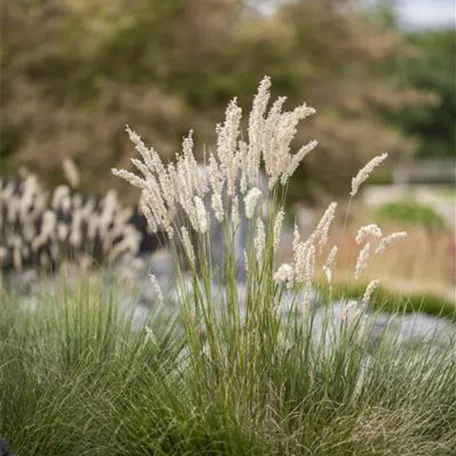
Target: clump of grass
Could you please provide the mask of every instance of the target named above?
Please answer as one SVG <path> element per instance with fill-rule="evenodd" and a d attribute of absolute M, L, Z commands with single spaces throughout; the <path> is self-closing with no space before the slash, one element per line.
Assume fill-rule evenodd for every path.
<path fill-rule="evenodd" d="M 283 333 L 272 348 L 264 334 L 251 334 L 251 345 L 242 345 L 244 351 L 235 353 L 234 334 L 225 330 L 219 335 L 222 352 L 217 359 L 210 351 L 203 350 L 197 359 L 180 331 L 186 322 L 168 321 L 160 310 L 155 310 L 147 323 L 153 338 L 144 330 L 131 332 L 131 314 L 120 314 L 116 293 L 107 294 L 106 289 L 81 286 L 57 297 L 43 296 L 40 301 L 41 310 L 33 312 L 21 307 L 21 303 L 7 296 L 1 301 L 0 340 L 0 435 L 8 438 L 17 454 L 59 456 L 79 454 L 91 455 L 196 454 L 290 454 L 354 455 L 375 454 L 450 455 L 456 441 L 454 426 L 456 419 L 456 367 L 447 349 L 416 351 L 411 347 L 398 351 L 393 341 L 384 340 L 374 353 L 351 328 L 344 327 L 337 340 L 331 336 L 316 340 L 311 325 Z M 324 322 L 329 336 L 332 322 Z"/>
<path fill-rule="evenodd" d="M 167 232 L 178 270 L 176 285 L 180 306 L 177 321 L 166 322 L 161 311 L 167 303 L 157 291 L 156 311 L 142 333 L 131 332 L 131 319 L 120 314 L 115 294 L 85 290 L 43 303 L 45 307 L 31 316 L 7 299 L 2 305 L 1 348 L 4 358 L 1 367 L 0 432 L 8 436 L 20 454 L 72 455 L 215 454 L 293 454 L 346 455 L 383 454 L 448 455 L 456 442 L 452 427 L 456 419 L 456 369 L 450 348 L 433 346 L 423 351 L 405 347 L 400 351 L 394 339 L 385 337 L 374 348 L 368 338 L 370 322 L 363 317 L 378 281 L 369 283 L 359 304 L 343 307 L 341 320 L 334 320 L 329 312 L 319 319 L 311 301 L 318 256 L 329 257 L 324 268 L 330 286 L 336 254 L 333 246 L 328 245 L 328 234 L 338 206 L 331 202 L 310 238 L 303 239 L 295 227 L 292 262 L 280 265 L 276 261 L 287 182 L 303 158 L 317 145 L 314 140 L 291 155 L 290 147 L 298 122 L 315 111 L 304 104 L 289 112 L 281 112 L 285 99 L 280 97 L 268 111 L 270 81 L 266 77 L 261 83 L 249 117 L 248 142 L 240 138 L 241 111 L 234 100 L 228 105 L 225 122 L 217 128 L 217 149 L 209 157 L 207 170 L 197 166 L 191 133 L 183 142 L 183 151 L 175 163 L 165 165 L 155 151 L 147 148 L 132 130 L 127 129 L 143 160 L 132 160 L 142 177 L 121 169 L 113 172 L 141 189 L 140 205 L 151 229 Z M 355 272 L 359 274 L 372 255 L 381 255 L 390 243 L 404 237 L 403 233 L 386 235 L 371 227 L 359 230 L 357 242 L 361 245 Z M 221 228 L 226 254 L 220 265 L 213 262 L 210 225 Z M 386 155 L 371 160 L 353 180 L 351 198 L 373 170 Z M 237 237 L 243 224 L 247 225 L 247 246 L 239 253 Z M 261 190 L 260 169 L 263 164 L 269 189 Z M 240 271 L 246 282 L 243 296 L 238 286 Z M 285 318 L 283 311 L 283 297 L 290 298 Z M 221 277 L 224 287 L 222 292 L 213 283 Z"/>

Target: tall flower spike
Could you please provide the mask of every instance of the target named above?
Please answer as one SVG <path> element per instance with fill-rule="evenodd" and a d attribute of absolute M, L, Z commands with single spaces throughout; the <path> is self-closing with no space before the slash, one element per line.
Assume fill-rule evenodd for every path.
<path fill-rule="evenodd" d="M 163 306 L 164 301 L 162 291 L 157 279 L 154 274 L 149 274 L 149 279 L 151 280 L 155 295 L 157 299 L 157 303 L 159 306 Z"/>
<path fill-rule="evenodd" d="M 282 207 L 277 214 L 275 219 L 273 231 L 273 251 L 276 252 L 279 246 L 282 226 L 285 214 L 285 213 Z"/>
<path fill-rule="evenodd" d="M 398 239 L 402 239 L 407 237 L 408 236 L 406 232 L 397 232 L 389 235 L 384 238 L 383 238 L 381 242 L 377 248 L 374 253 L 377 254 L 383 254 L 386 249 L 391 245 L 391 243 Z"/>
<path fill-rule="evenodd" d="M 249 191 L 244 199 L 245 207 L 245 212 L 247 219 L 251 219 L 253 217 L 257 203 L 258 200 L 261 195 L 261 192 L 256 186 Z"/>
<path fill-rule="evenodd" d="M 237 106 L 236 98 L 229 103 L 225 113 L 225 121 L 222 125 L 218 125 L 216 129 L 217 137 L 217 154 L 221 168 L 226 178 L 227 186 L 227 192 L 228 196 L 233 195 L 238 169 L 238 158 L 236 154 L 237 146 L 237 142 L 240 132 L 240 123 L 242 115 L 242 111 L 240 107 Z"/>
<path fill-rule="evenodd" d="M 181 162 L 183 171 L 185 177 L 185 181 L 191 192 L 193 194 L 201 195 L 200 181 L 199 176 L 198 166 L 195 158 L 193 154 L 193 132 L 194 131 L 190 130 L 188 135 L 183 138 L 182 145 L 183 158 Z"/>
<path fill-rule="evenodd" d="M 263 256 L 265 248 L 265 233 L 264 224 L 260 217 L 257 220 L 256 231 L 256 235 L 254 241 L 254 243 L 257 255 L 257 260 L 259 264 L 261 264 L 263 260 Z"/>
<path fill-rule="evenodd" d="M 293 274 L 294 272 L 292 266 L 286 263 L 285 263 L 280 266 L 276 272 L 273 277 L 273 280 L 278 284 L 291 281 L 293 280 Z"/>
<path fill-rule="evenodd" d="M 287 158 L 288 153 L 279 145 L 277 136 L 280 135 L 280 126 L 282 115 L 281 113 L 283 105 L 286 101 L 286 97 L 279 97 L 273 104 L 265 120 L 262 141 L 263 145 L 262 150 L 263 157 L 265 164 L 265 169 L 269 182 L 268 188 L 271 189 L 276 181 L 280 172 L 279 166 L 282 161 Z"/>
<path fill-rule="evenodd" d="M 153 172 L 161 170 L 162 164 L 159 154 L 152 148 L 148 149 L 143 142 L 141 138 L 137 133 L 130 129 L 131 128 L 126 124 L 126 130 L 128 134 L 131 141 L 135 144 L 135 148 L 140 154 L 144 161 L 144 162 L 151 172 Z"/>
<path fill-rule="evenodd" d="M 222 198 L 220 193 L 214 193 L 211 198 L 212 208 L 213 208 L 216 219 L 220 222 L 222 222 L 224 218 L 224 211 Z"/>
<path fill-rule="evenodd" d="M 371 245 L 368 241 L 363 248 L 359 253 L 355 269 L 355 273 L 354 275 L 355 279 L 358 279 L 361 272 L 366 268 L 368 260 L 370 256 L 371 250 Z"/>
<path fill-rule="evenodd" d="M 270 97 L 271 78 L 265 76 L 260 83 L 257 94 L 254 99 L 252 108 L 250 113 L 248 130 L 249 144 L 248 154 L 249 158 L 246 171 L 249 178 L 250 185 L 256 185 L 261 154 L 263 138 L 264 124 L 264 117 Z"/>
<path fill-rule="evenodd" d="M 364 310 L 366 309 L 375 290 L 378 286 L 380 282 L 379 280 L 374 280 L 370 282 L 366 288 L 365 292 L 362 299 L 362 306 Z"/>
<path fill-rule="evenodd" d="M 181 229 L 182 242 L 183 242 L 184 249 L 190 262 L 193 264 L 195 263 L 195 255 L 192 243 L 191 242 L 189 234 L 185 226 L 182 226 Z"/>
<path fill-rule="evenodd" d="M 147 184 L 145 180 L 139 177 L 132 173 L 122 169 L 119 170 L 115 168 L 111 168 L 112 175 L 113 174 L 121 178 L 128 182 L 130 185 L 143 189 L 147 187 Z"/>
<path fill-rule="evenodd" d="M 357 174 L 352 180 L 352 188 L 350 194 L 351 197 L 354 197 L 357 193 L 361 184 L 366 181 L 374 169 L 383 162 L 389 154 L 385 153 L 375 157 L 366 164 Z"/>
<path fill-rule="evenodd" d="M 338 246 L 333 246 L 330 251 L 328 255 L 327 261 L 323 267 L 323 270 L 327 279 L 329 285 L 332 281 L 332 277 L 333 275 L 332 270 L 338 250 Z"/>
<path fill-rule="evenodd" d="M 208 229 L 208 216 L 203 202 L 201 198 L 195 195 L 194 200 L 195 208 L 196 212 L 196 216 L 198 228 L 199 233 L 204 234 Z"/>
<path fill-rule="evenodd" d="M 304 305 L 308 307 L 309 303 L 310 294 L 312 287 L 312 280 L 315 274 L 316 251 L 315 246 L 312 242 L 307 249 L 306 254 L 305 264 L 304 297 Z"/>
<path fill-rule="evenodd" d="M 282 185 L 286 185 L 291 176 L 292 176 L 304 158 L 314 149 L 318 146 L 318 141 L 312 140 L 307 144 L 301 147 L 301 148 L 296 154 L 292 156 L 287 167 L 283 172 L 280 181 Z"/>
<path fill-rule="evenodd" d="M 293 234 L 293 239 L 292 246 L 293 252 L 296 252 L 298 248 L 298 246 L 300 242 L 300 231 L 297 224 L 295 222 Z"/>
<path fill-rule="evenodd" d="M 226 177 L 221 170 L 219 165 L 214 155 L 210 153 L 208 171 L 209 176 L 208 176 L 214 193 L 221 194 L 223 189 Z"/>
<path fill-rule="evenodd" d="M 231 217 L 233 229 L 235 232 L 239 226 L 240 219 L 239 216 L 239 204 L 238 197 L 236 194 L 232 199 Z"/>
<path fill-rule="evenodd" d="M 362 226 L 358 231 L 356 238 L 356 242 L 359 246 L 367 237 L 368 236 L 373 236 L 379 238 L 382 236 L 382 232 L 378 225 L 374 224 L 370 224 L 368 225 Z"/>
<path fill-rule="evenodd" d="M 328 235 L 330 226 L 335 216 L 335 211 L 337 207 L 337 202 L 332 202 L 328 207 L 317 226 L 316 231 L 319 237 L 319 243 L 320 251 L 326 244 L 328 240 Z"/>

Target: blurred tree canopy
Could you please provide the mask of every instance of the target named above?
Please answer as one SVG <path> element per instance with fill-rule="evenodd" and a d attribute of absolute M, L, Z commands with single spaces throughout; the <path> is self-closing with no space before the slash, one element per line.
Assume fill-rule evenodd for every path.
<path fill-rule="evenodd" d="M 416 53 L 409 58 L 399 61 L 397 69 L 398 75 L 403 83 L 420 90 L 428 91 L 434 94 L 437 98 L 436 102 L 431 104 L 422 104 L 404 109 L 395 119 L 405 134 L 419 137 L 418 157 L 454 157 L 456 149 L 456 37 L 454 28 L 441 30 L 408 33 L 407 40 L 416 48 Z"/>
<path fill-rule="evenodd" d="M 247 0 L 110 0 L 5 0 L 3 4 L 1 153 L 2 173 L 13 172 L 20 164 L 45 176 L 52 183 L 61 180 L 61 160 L 71 156 L 81 169 L 84 187 L 99 190 L 121 185 L 109 172 L 110 167 L 129 167 L 128 160 L 134 153 L 123 128 L 128 124 L 140 134 L 146 142 L 168 157 L 179 148 L 182 137 L 192 128 L 196 131 L 197 149 L 201 152 L 213 144 L 215 123 L 221 121 L 226 104 L 235 95 L 247 113 L 258 83 L 265 74 L 272 76 L 274 93 L 288 96 L 290 107 L 305 101 L 317 109 L 317 116 L 303 124 L 295 146 L 314 137 L 321 145 L 308 157 L 291 185 L 291 196 L 296 199 L 306 194 L 347 193 L 351 175 L 372 156 L 387 151 L 394 157 L 413 150 L 415 142 L 402 133 L 415 134 L 419 124 L 411 120 L 416 115 L 415 106 L 428 103 L 429 94 L 421 89 L 436 89 L 437 78 L 428 85 L 409 62 L 400 75 L 412 71 L 416 77 L 408 83 L 398 76 L 397 63 L 413 55 L 408 40 L 395 29 L 383 27 L 360 11 L 358 2 L 347 0 L 292 0 L 277 5 L 277 9 L 267 14 Z M 399 123 L 394 116 L 397 112 L 408 112 Z M 427 65 L 435 65 L 429 53 Z"/>

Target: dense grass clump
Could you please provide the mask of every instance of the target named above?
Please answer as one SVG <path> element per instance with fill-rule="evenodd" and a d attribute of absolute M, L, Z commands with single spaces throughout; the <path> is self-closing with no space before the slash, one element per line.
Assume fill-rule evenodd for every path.
<path fill-rule="evenodd" d="M 161 308 L 155 310 L 147 324 L 148 330 L 131 331 L 132 315 L 121 310 L 114 291 L 109 296 L 100 288 L 83 285 L 58 296 L 42 296 L 35 311 L 25 308 L 15 297 L 5 296 L 0 305 L 0 436 L 7 437 L 18 455 L 72 456 L 77 454 L 92 455 L 218 454 L 351 455 L 379 454 L 426 455 L 451 455 L 456 445 L 456 366 L 448 348 L 438 350 L 409 348 L 398 351 L 393 341 L 384 340 L 375 351 L 362 341 L 354 328 L 341 327 L 340 337 L 318 338 L 313 325 L 285 324 L 273 345 L 261 333 L 249 334 L 221 322 L 218 326 L 217 348 L 194 351 L 184 342 L 183 321 L 169 318 Z M 211 335 L 200 334 L 204 346 Z"/>

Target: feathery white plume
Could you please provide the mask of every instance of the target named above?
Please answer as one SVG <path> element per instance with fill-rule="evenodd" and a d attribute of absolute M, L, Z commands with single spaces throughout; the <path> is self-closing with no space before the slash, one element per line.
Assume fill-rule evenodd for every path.
<path fill-rule="evenodd" d="M 258 218 L 256 226 L 256 235 L 254 240 L 255 250 L 256 248 L 257 260 L 260 265 L 261 264 L 263 260 L 263 256 L 265 248 L 265 231 L 264 224 L 261 218 Z"/>
<path fill-rule="evenodd" d="M 388 248 L 391 244 L 391 243 L 398 239 L 402 239 L 407 237 L 408 236 L 407 232 L 397 232 L 389 235 L 383 238 L 381 242 L 375 251 L 375 254 L 383 254 L 387 247 Z"/>
<path fill-rule="evenodd" d="M 375 157 L 371 160 L 362 168 L 352 180 L 352 188 L 350 194 L 353 198 L 357 193 L 360 186 L 364 181 L 368 179 L 373 170 L 379 165 L 387 158 L 388 154 L 386 153 Z"/>
<path fill-rule="evenodd" d="M 154 274 L 150 274 L 149 277 L 151 281 L 154 290 L 155 296 L 157 300 L 157 305 L 162 306 L 164 302 L 162 293 L 161 288 L 159 284 L 157 279 Z"/>
<path fill-rule="evenodd" d="M 320 251 L 326 244 L 328 240 L 328 235 L 330 226 L 335 216 L 335 211 L 337 207 L 337 202 L 332 202 L 328 207 L 321 219 L 316 229 L 316 233 L 319 237 L 319 243 Z"/>
<path fill-rule="evenodd" d="M 193 264 L 195 263 L 195 255 L 194 251 L 187 228 L 184 226 L 182 226 L 181 229 L 182 242 L 183 242 L 184 249 L 190 262 Z"/>
<path fill-rule="evenodd" d="M 332 282 L 332 270 L 338 250 L 338 246 L 333 246 L 330 251 L 328 255 L 328 257 L 324 266 L 323 265 L 323 270 L 329 284 Z"/>
<path fill-rule="evenodd" d="M 256 187 L 252 188 L 252 190 L 251 188 L 244 199 L 245 208 L 245 212 L 247 219 L 251 219 L 252 218 L 256 208 L 257 202 L 261 195 L 261 191 Z"/>
<path fill-rule="evenodd" d="M 198 230 L 199 233 L 204 234 L 208 229 L 208 218 L 206 210 L 204 204 L 202 200 L 199 196 L 194 196 L 194 200 Z"/>
<path fill-rule="evenodd" d="M 273 251 L 276 252 L 279 246 L 282 226 L 285 215 L 283 208 L 281 208 L 278 212 L 275 219 L 274 223 L 273 232 Z"/>
<path fill-rule="evenodd" d="M 362 305 L 364 309 L 366 309 L 375 290 L 378 286 L 380 282 L 379 280 L 374 280 L 370 282 L 366 288 L 365 292 L 362 299 Z"/>
<path fill-rule="evenodd" d="M 363 226 L 359 229 L 355 240 L 358 245 L 360 245 L 367 237 L 368 236 L 373 236 L 379 238 L 382 236 L 382 232 L 378 225 L 374 224 L 370 224 Z"/>
<path fill-rule="evenodd" d="M 358 279 L 361 272 L 366 268 L 368 260 L 370 256 L 371 250 L 371 245 L 368 241 L 363 248 L 359 253 L 355 269 L 355 271 L 354 275 L 355 279 Z"/>
<path fill-rule="evenodd" d="M 288 282 L 293 280 L 293 268 L 290 264 L 284 263 L 278 269 L 274 275 L 273 278 L 274 281 L 279 284 L 284 282 Z"/>

